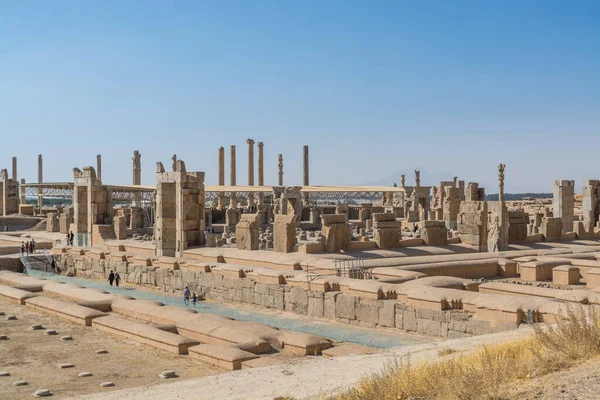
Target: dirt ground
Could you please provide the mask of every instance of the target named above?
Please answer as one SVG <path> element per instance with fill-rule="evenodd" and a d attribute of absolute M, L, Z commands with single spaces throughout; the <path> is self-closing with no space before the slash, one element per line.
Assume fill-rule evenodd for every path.
<path fill-rule="evenodd" d="M 600 358 L 596 358 L 567 370 L 560 371 L 528 380 L 521 381 L 516 383 L 509 397 L 527 400 L 542 400 L 558 399 L 563 400 L 572 399 L 585 400 L 600 399 Z"/>
<path fill-rule="evenodd" d="M 0 399 L 31 399 L 35 391 L 42 388 L 50 390 L 58 398 L 136 387 L 143 387 L 225 372 L 208 365 L 195 361 L 186 356 L 177 356 L 127 339 L 98 332 L 91 328 L 71 323 L 59 318 L 34 312 L 28 308 L 0 299 L 0 310 L 7 315 L 14 314 L 19 320 L 7 321 L 4 316 L 0 316 L 0 335 L 7 335 L 9 340 L 0 341 L 0 371 L 10 372 L 10 376 L 0 378 Z M 164 370 L 174 370 L 180 377 L 166 380 L 157 376 Z M 57 367 L 57 363 L 73 363 L 75 368 L 61 369 Z M 115 382 L 115 387 L 101 388 L 100 382 Z M 29 383 L 25 386 L 14 386 L 13 382 L 24 380 Z M 44 330 L 31 330 L 33 324 L 43 324 Z M 58 335 L 45 335 L 46 329 L 56 329 Z M 92 377 L 78 377 L 79 372 L 92 372 Z M 94 354 L 97 349 L 107 349 L 107 354 Z M 62 341 L 61 337 L 68 335 L 74 338 L 70 341 Z"/>

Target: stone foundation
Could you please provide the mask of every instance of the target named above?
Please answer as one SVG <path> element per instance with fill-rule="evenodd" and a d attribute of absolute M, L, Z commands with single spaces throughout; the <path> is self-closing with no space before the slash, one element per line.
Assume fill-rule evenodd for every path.
<path fill-rule="evenodd" d="M 379 326 L 404 330 L 434 336 L 456 338 L 472 335 L 515 329 L 517 325 L 510 323 L 499 323 L 493 326 L 487 321 L 475 319 L 473 313 L 461 310 L 437 311 L 412 307 L 398 300 L 373 300 L 335 291 L 307 290 L 300 287 L 283 284 L 269 284 L 256 282 L 248 278 L 228 278 L 218 273 L 201 270 L 176 270 L 150 266 L 133 265 L 127 262 L 108 259 L 93 259 L 84 255 L 63 253 L 55 256 L 61 268 L 78 277 L 105 280 L 111 270 L 119 272 L 122 282 L 159 289 L 168 293 L 181 293 L 187 285 L 192 292 L 201 294 L 214 301 L 243 303 L 297 313 L 313 317 L 330 319 L 349 324 L 372 328 Z"/>

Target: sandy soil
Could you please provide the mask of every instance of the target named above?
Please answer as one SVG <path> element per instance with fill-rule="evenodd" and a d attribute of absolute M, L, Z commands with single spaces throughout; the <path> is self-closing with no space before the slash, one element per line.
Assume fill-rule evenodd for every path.
<path fill-rule="evenodd" d="M 513 389 L 510 393 L 510 398 L 526 399 L 531 400 L 543 400 L 557 399 L 564 400 L 571 399 L 588 400 L 600 398 L 600 358 L 596 358 L 568 370 L 560 371 L 543 376 L 519 382 L 513 385 Z"/>
<path fill-rule="evenodd" d="M 70 323 L 62 319 L 34 312 L 25 307 L 10 303 L 0 299 L 0 311 L 18 316 L 18 321 L 7 321 L 4 316 L 0 316 L 0 335 L 7 335 L 10 340 L 0 341 L 0 371 L 7 371 L 11 375 L 7 377 L 0 377 L 0 399 L 31 399 L 35 390 L 42 388 L 51 390 L 55 399 L 97 392 L 105 392 L 134 387 L 145 387 L 166 383 L 158 375 L 164 370 L 174 370 L 180 377 L 173 380 L 189 379 L 224 372 L 209 365 L 200 363 L 191 359 L 187 356 L 177 356 L 119 337 L 107 335 L 91 328 Z M 75 368 L 61 369 L 57 367 L 57 363 L 73 363 Z M 116 385 L 111 388 L 100 388 L 100 382 L 112 381 Z M 28 382 L 27 386 L 13 386 L 13 381 L 24 380 Z M 32 324 L 41 324 L 46 328 L 42 330 L 31 330 Z M 56 329 L 59 335 L 45 335 L 46 329 Z M 79 378 L 78 374 L 85 371 L 91 372 L 93 376 Z M 98 355 L 94 353 L 99 349 L 108 349 L 108 354 Z M 62 341 L 61 336 L 72 335 L 73 341 Z"/>

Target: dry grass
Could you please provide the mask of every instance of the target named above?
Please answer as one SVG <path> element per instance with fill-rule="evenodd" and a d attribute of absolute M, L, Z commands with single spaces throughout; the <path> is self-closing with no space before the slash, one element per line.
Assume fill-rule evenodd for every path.
<path fill-rule="evenodd" d="M 362 380 L 358 387 L 338 396 L 337 400 L 362 400 L 373 399 L 390 400 L 413 399 L 449 399 L 464 400 L 487 399 L 503 399 L 508 397 L 508 383 L 513 381 L 568 367 L 579 361 L 600 354 L 600 316 L 593 307 L 577 306 L 566 306 L 565 316 L 554 326 L 546 325 L 537 326 L 531 339 L 484 347 L 467 354 L 457 354 L 436 362 L 415 365 L 411 365 L 410 360 L 398 360 L 385 367 L 381 373 L 372 375 Z"/>

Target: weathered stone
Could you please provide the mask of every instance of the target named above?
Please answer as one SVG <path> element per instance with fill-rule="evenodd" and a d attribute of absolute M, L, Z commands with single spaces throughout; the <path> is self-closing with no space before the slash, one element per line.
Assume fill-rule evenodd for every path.
<path fill-rule="evenodd" d="M 41 330 L 45 328 L 40 324 L 35 324 L 31 326 L 31 329 L 34 330 Z"/>
<path fill-rule="evenodd" d="M 379 313 L 378 324 L 382 326 L 389 327 L 395 327 L 395 301 L 383 301 L 383 307 L 379 309 Z"/>
<path fill-rule="evenodd" d="M 325 318 L 334 319 L 336 318 L 336 298 L 339 294 L 339 292 L 326 292 L 328 293 L 324 293 L 324 316 Z"/>
<path fill-rule="evenodd" d="M 108 352 L 107 350 L 103 349 L 98 349 L 100 350 L 97 350 L 96 349 L 95 354 L 107 354 Z"/>
<path fill-rule="evenodd" d="M 100 387 L 111 387 L 116 385 L 112 382 L 102 382 L 100 385 Z"/>
<path fill-rule="evenodd" d="M 379 320 L 379 308 L 366 305 L 359 303 L 356 307 L 356 319 L 361 322 L 366 322 L 372 324 L 377 324 Z"/>
<path fill-rule="evenodd" d="M 324 315 L 324 302 L 323 298 L 308 297 L 308 314 L 309 316 L 318 317 L 323 317 Z"/>
<path fill-rule="evenodd" d="M 57 367 L 63 369 L 68 368 L 72 368 L 75 366 L 71 363 L 61 363 L 57 364 Z"/>
<path fill-rule="evenodd" d="M 339 294 L 336 299 L 336 318 L 345 318 L 349 320 L 356 320 L 356 308 L 358 301 L 358 297 L 343 294 Z"/>
<path fill-rule="evenodd" d="M 92 373 L 88 372 L 82 372 L 78 374 L 78 377 L 88 377 L 92 376 Z"/>
<path fill-rule="evenodd" d="M 417 322 L 418 320 L 415 313 L 413 312 L 408 311 L 404 311 L 403 314 L 403 329 L 407 331 L 417 331 Z"/>
<path fill-rule="evenodd" d="M 176 375 L 175 371 L 170 370 L 166 370 L 159 374 L 159 376 L 160 378 L 165 379 L 175 378 L 179 376 L 177 375 Z"/>
<path fill-rule="evenodd" d="M 44 333 L 47 335 L 55 335 L 59 333 L 55 330 L 48 330 Z"/>
<path fill-rule="evenodd" d="M 53 394 L 47 389 L 39 389 L 35 391 L 34 395 L 37 397 L 43 397 L 50 396 Z"/>
<path fill-rule="evenodd" d="M 293 251 L 296 244 L 296 237 L 295 233 L 296 223 L 296 215 L 274 215 L 273 232 L 273 251 L 277 252 L 288 253 Z"/>
<path fill-rule="evenodd" d="M 0 340 L 7 340 L 9 339 L 7 335 L 0 335 Z"/>
<path fill-rule="evenodd" d="M 23 380 L 19 380 L 21 381 L 17 381 L 12 384 L 15 386 L 23 386 L 28 385 L 28 382 Z"/>
<path fill-rule="evenodd" d="M 10 373 L 5 371 L 0 371 L 0 377 L 3 377 L 10 376 Z"/>

